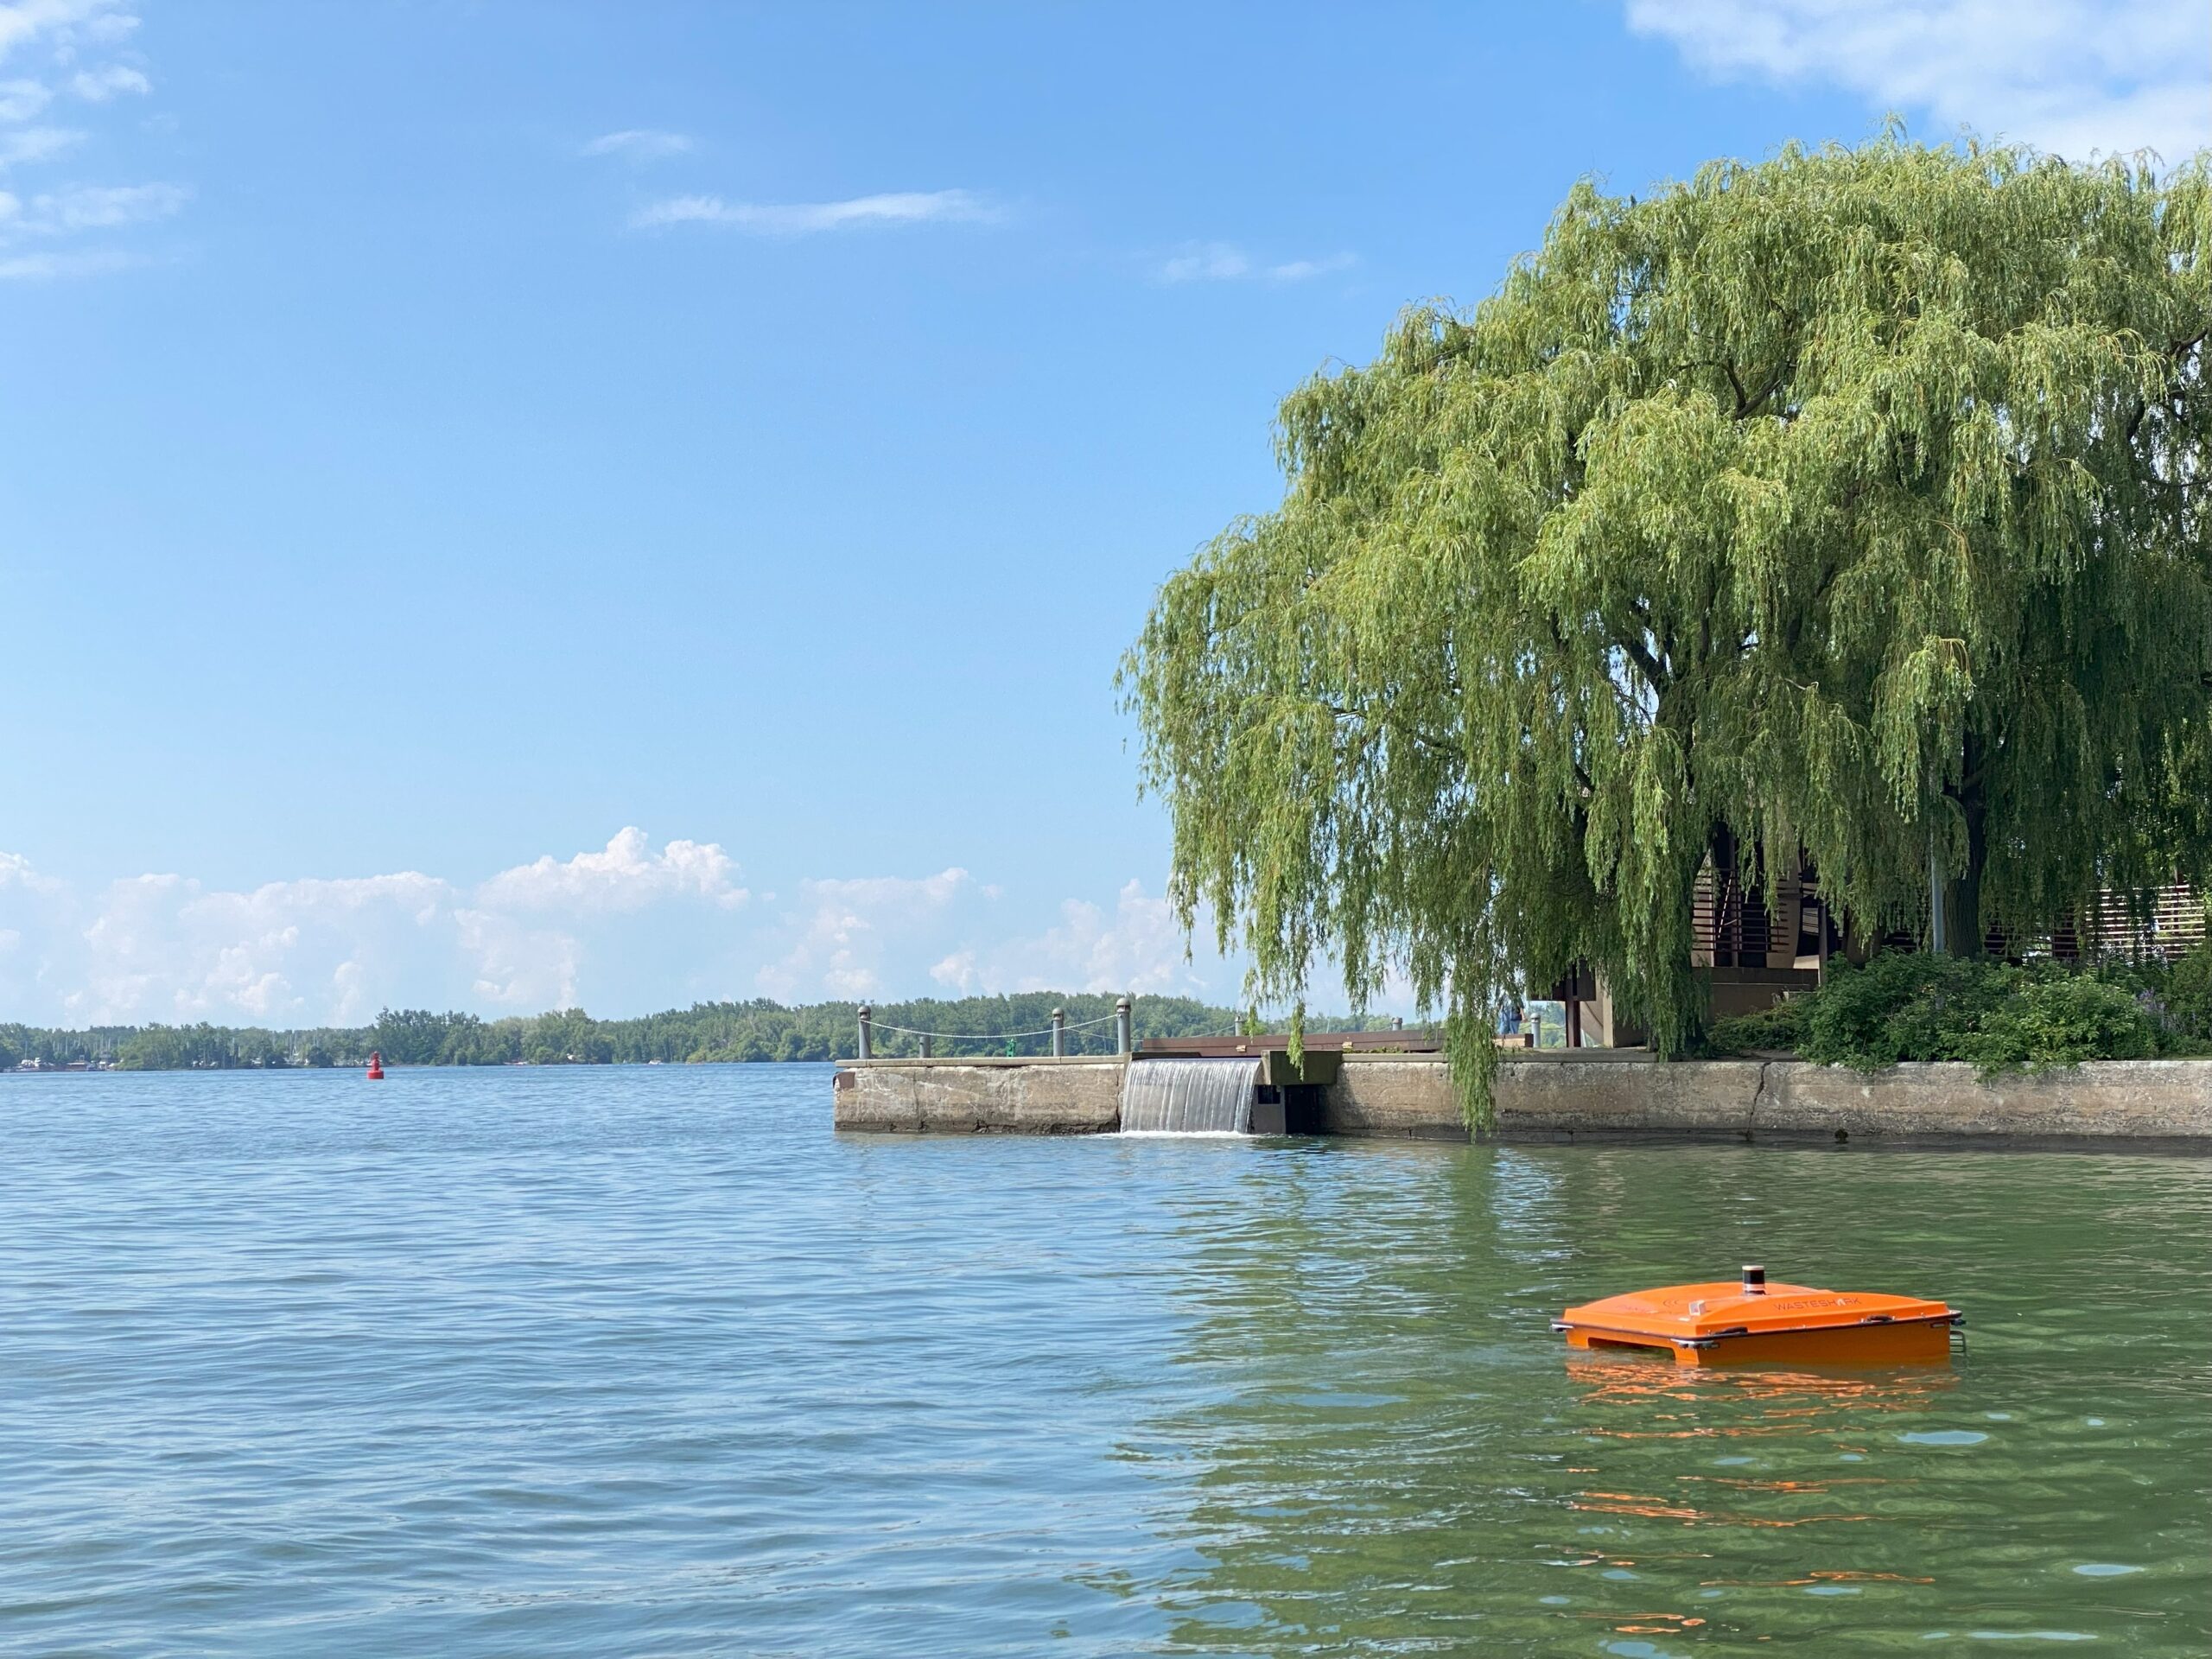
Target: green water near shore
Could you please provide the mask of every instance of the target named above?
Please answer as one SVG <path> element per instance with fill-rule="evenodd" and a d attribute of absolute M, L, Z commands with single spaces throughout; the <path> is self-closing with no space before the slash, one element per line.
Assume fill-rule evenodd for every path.
<path fill-rule="evenodd" d="M 1349 1190 L 1314 1176 L 1266 1224 L 1270 1247 L 1236 1268 L 1181 1361 L 1238 1378 L 1230 1395 L 1168 1419 L 1180 1442 L 1208 1448 L 1189 1536 L 1206 1564 L 1191 1573 L 1179 1639 L 1209 1651 L 1249 1639 L 1253 1650 L 1603 1652 L 1637 1657 L 1755 1643 L 1829 1652 L 2082 1642 L 2126 1653 L 2204 1653 L 2211 1644 L 2211 1318 L 2206 1167 L 2195 1162 L 1995 1154 L 1878 1155 L 1654 1147 L 1465 1153 L 1432 1167 L 1402 1152 Z M 1727 1274 L 1741 1256 L 1814 1282 L 1946 1294 L 1971 1313 L 1969 1346 L 1952 1367 L 1881 1373 L 1691 1372 L 1630 1357 L 1565 1357 L 1532 1335 L 1556 1304 L 1590 1293 Z M 1301 1265 L 1270 1274 L 1265 1255 Z"/>
<path fill-rule="evenodd" d="M 111 1654 L 1615 1654 L 2085 1651 L 2193 1656 L 2212 1649 L 2212 1162 L 2101 1154 L 833 1136 L 827 1067 L 399 1073 L 385 1085 L 321 1074 L 12 1078 L 0 1084 L 0 1649 Z M 1568 1356 L 1545 1322 L 1565 1304 L 1624 1288 L 1727 1274 L 1745 1259 L 1801 1281 L 1942 1294 L 1969 1313 L 1970 1350 L 1951 1367 L 1875 1375 L 1691 1374 L 1632 1358 Z"/>

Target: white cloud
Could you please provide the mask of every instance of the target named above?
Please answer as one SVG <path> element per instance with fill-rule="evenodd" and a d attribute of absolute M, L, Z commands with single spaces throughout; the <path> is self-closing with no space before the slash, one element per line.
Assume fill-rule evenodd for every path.
<path fill-rule="evenodd" d="M 44 161 L 80 143 L 85 136 L 81 131 L 48 127 L 29 127 L 0 133 L 0 168 Z"/>
<path fill-rule="evenodd" d="M 144 94 L 150 91 L 150 81 L 140 70 L 121 65 L 109 64 L 91 71 L 80 71 L 73 75 L 69 83 L 72 92 L 79 98 L 90 102 L 103 103 L 121 93 Z"/>
<path fill-rule="evenodd" d="M 970 948 L 954 952 L 931 966 L 929 976 L 940 985 L 962 995 L 973 995 L 982 983 L 981 971 L 976 951 Z"/>
<path fill-rule="evenodd" d="M 142 257 L 122 250 L 82 250 L 72 252 L 48 251 L 14 255 L 0 255 L 0 281 L 38 282 L 104 274 L 144 263 Z"/>
<path fill-rule="evenodd" d="M 95 13 L 79 31 L 82 39 L 96 46 L 109 47 L 117 45 L 128 39 L 139 27 L 141 20 L 135 14 L 111 6 L 95 7 Z"/>
<path fill-rule="evenodd" d="M 482 902 L 500 909 L 634 910 L 664 898 L 697 897 L 723 908 L 735 908 L 750 895 L 733 882 L 737 866 L 717 845 L 677 839 L 654 855 L 644 830 L 631 826 L 617 833 L 603 851 L 582 853 L 563 862 L 547 855 L 491 878 L 479 892 Z"/>
<path fill-rule="evenodd" d="M 79 41 L 110 45 L 129 35 L 139 20 L 116 0 L 11 0 L 0 5 L 0 59 L 19 49 L 45 42 L 63 60 L 73 55 Z"/>
<path fill-rule="evenodd" d="M 694 142 L 685 135 L 660 130 L 639 129 L 609 132 L 590 141 L 582 147 L 582 153 L 588 156 L 617 156 L 632 161 L 657 160 L 691 150 Z"/>
<path fill-rule="evenodd" d="M 112 229 L 168 217 L 178 212 L 191 197 L 189 189 L 171 183 L 121 187 L 74 187 L 32 197 L 25 212 L 8 215 L 3 228 L 41 234 L 64 235 L 91 230 Z"/>
<path fill-rule="evenodd" d="M 963 189 L 921 193 L 893 193 L 822 203 L 784 204 L 729 203 L 714 195 L 686 195 L 654 203 L 632 217 L 633 228 L 655 228 L 690 223 L 728 225 L 754 233 L 778 236 L 798 236 L 861 226 L 936 222 L 988 222 L 1001 217 L 1000 210 L 983 198 Z"/>
<path fill-rule="evenodd" d="M 122 94 L 146 94 L 151 86 L 145 72 L 127 63 L 107 61 L 77 67 L 81 48 L 112 48 L 130 37 L 138 17 L 115 0 L 0 0 L 0 58 L 23 58 L 33 73 L 0 80 L 0 169 L 35 168 L 79 146 L 88 135 L 74 129 L 31 124 L 64 90 L 88 104 L 105 105 Z M 150 263 L 143 255 L 115 245 L 113 234 L 178 213 L 191 196 L 188 188 L 171 183 L 110 185 L 74 183 L 23 197 L 0 191 L 0 237 L 55 239 L 88 238 L 93 245 L 26 252 L 0 250 L 0 281 L 48 280 L 93 274 Z"/>
<path fill-rule="evenodd" d="M 248 890 L 212 889 L 181 875 L 160 873 L 115 881 L 87 901 L 14 854 L 0 853 L 0 929 L 17 936 L 14 948 L 0 953 L 0 1017 L 87 1023 L 209 1019 L 289 1026 L 360 1022 L 387 1002 L 530 1012 L 574 1003 L 585 988 L 620 995 L 622 987 L 592 981 L 594 968 L 656 963 L 666 947 L 689 954 L 688 972 L 663 976 L 670 1001 L 681 1001 L 747 899 L 728 856 L 715 845 L 677 839 L 656 850 L 641 830 L 618 832 L 603 850 L 515 866 L 469 887 L 415 871 L 370 877 L 276 881 Z"/>
<path fill-rule="evenodd" d="M 756 974 L 755 983 L 768 995 L 787 1001 L 821 997 L 862 997 L 880 994 L 892 984 L 886 974 L 894 956 L 910 956 L 915 947 L 942 935 L 957 901 L 989 892 L 978 887 L 967 870 L 955 867 L 920 879 L 887 877 L 809 880 L 800 883 L 801 913 L 795 918 L 798 936 L 786 951 Z"/>
<path fill-rule="evenodd" d="M 64 890 L 64 884 L 54 879 L 40 874 L 22 855 L 0 851 L 0 891 L 13 887 L 25 892 L 46 893 L 59 893 Z"/>
<path fill-rule="evenodd" d="M 2212 13 L 2201 0 L 1627 0 L 1627 18 L 1633 31 L 1672 41 L 1692 64 L 1719 77 L 1830 81 L 1882 105 L 1925 111 L 1946 130 L 1968 125 L 1986 137 L 2021 140 L 2075 159 L 2152 148 L 2173 162 L 2212 142 Z"/>
<path fill-rule="evenodd" d="M 1252 275 L 1252 261 L 1244 251 L 1232 245 L 1223 243 L 1193 244 L 1160 266 L 1159 276 L 1167 283 L 1238 280 Z"/>
<path fill-rule="evenodd" d="M 495 912 L 466 909 L 454 912 L 461 951 L 474 963 L 469 1002 L 503 1013 L 532 1013 L 577 1005 L 585 947 L 578 938 L 556 928 L 531 927 Z"/>
<path fill-rule="evenodd" d="M 52 99 L 53 92 L 42 83 L 35 79 L 16 79 L 0 82 L 0 123 L 11 124 L 29 120 L 41 113 Z"/>
<path fill-rule="evenodd" d="M 1018 936 L 986 947 L 969 946 L 946 957 L 931 968 L 930 976 L 940 984 L 962 995 L 1052 989 L 1202 995 L 1234 988 L 1236 979 L 1199 970 L 1186 957 L 1182 933 L 1166 899 L 1147 896 L 1141 883 L 1133 879 L 1119 891 L 1112 914 L 1089 900 L 1071 899 L 1062 903 L 1058 924 L 1033 935 Z"/>
<path fill-rule="evenodd" d="M 394 965 L 415 959 L 449 924 L 454 896 L 448 883 L 416 873 L 360 879 L 276 882 L 246 892 L 204 889 L 200 883 L 174 874 L 147 875 L 111 883 L 82 930 L 81 981 L 62 990 L 66 1016 L 86 1020 L 242 1020 L 283 1024 L 319 1022 L 327 1005 L 308 995 L 327 975 L 329 959 L 364 951 Z"/>
<path fill-rule="evenodd" d="M 1263 274 L 1270 280 L 1284 282 L 1301 281 L 1347 270 L 1357 263 L 1356 257 L 1347 252 L 1315 259 L 1289 261 L 1267 267 Z"/>
<path fill-rule="evenodd" d="M 1301 259 L 1270 264 L 1258 261 L 1237 245 L 1221 241 L 1190 244 L 1161 264 L 1157 272 L 1159 281 L 1171 284 L 1205 282 L 1252 280 L 1281 283 L 1303 281 L 1346 270 L 1357 262 L 1352 254 L 1343 252 L 1320 258 Z"/>
<path fill-rule="evenodd" d="M 781 899 L 747 893 L 732 857 L 715 843 L 678 839 L 656 844 L 640 829 L 625 828 L 598 849 L 517 864 L 472 883 L 413 871 L 354 878 L 287 880 L 230 890 L 173 873 L 133 876 L 84 893 L 0 851 L 0 1019 L 63 1025 L 207 1021 L 290 1027 L 366 1022 L 383 1006 L 470 1009 L 489 1016 L 578 1005 L 613 1015 L 763 993 L 785 1001 L 1053 989 L 1191 995 L 1233 1001 L 1242 973 L 1204 949 L 1193 964 L 1166 904 L 1132 880 L 1108 904 L 1072 898 L 1040 916 L 1014 912 L 1005 893 L 956 865 L 931 874 L 804 880 Z"/>

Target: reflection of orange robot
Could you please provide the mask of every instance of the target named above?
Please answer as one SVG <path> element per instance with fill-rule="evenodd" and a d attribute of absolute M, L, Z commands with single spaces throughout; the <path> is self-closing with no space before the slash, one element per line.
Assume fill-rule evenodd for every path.
<path fill-rule="evenodd" d="M 1780 1363 L 1819 1365 L 1888 1365 L 1937 1363 L 1948 1359 L 1951 1331 L 1964 1317 L 1939 1300 L 1766 1283 L 1764 1268 L 1746 1266 L 1741 1285 L 1725 1281 L 1671 1287 L 1611 1297 L 1568 1309 L 1554 1325 L 1575 1349 L 1638 1348 L 1670 1351 L 1678 1364 L 1695 1366 Z"/>
<path fill-rule="evenodd" d="M 1959 1378 L 1950 1369 L 1880 1372 L 1866 1375 L 1780 1369 L 1700 1371 L 1670 1365 L 1658 1369 L 1601 1350 L 1588 1357 L 1570 1357 L 1567 1373 L 1584 1391 L 1585 1405 L 1631 1407 L 1633 1427 L 1592 1426 L 1586 1432 L 1600 1439 L 1625 1440 L 1796 1438 L 1808 1433 L 1863 1430 L 1865 1412 L 1923 1412 L 1936 1395 L 1955 1387 Z M 1709 1408 L 1732 1404 L 1757 1409 L 1714 1416 Z"/>
<path fill-rule="evenodd" d="M 1637 1363 L 1627 1351 L 1599 1348 L 1587 1356 L 1570 1355 L 1566 1364 L 1568 1376 L 1586 1390 L 1586 1403 L 1709 1402 L 1718 1401 L 1748 1401 L 1767 1408 L 1761 1415 L 1782 1432 L 1790 1421 L 1820 1422 L 1840 1410 L 1919 1410 L 1931 1395 L 1956 1387 L 1959 1378 L 1951 1369 L 1883 1371 L 1859 1376 L 1849 1369 L 1792 1370 L 1777 1366 L 1755 1370 L 1703 1371 Z M 1751 1431 L 1738 1427 L 1683 1433 L 1734 1433 Z"/>

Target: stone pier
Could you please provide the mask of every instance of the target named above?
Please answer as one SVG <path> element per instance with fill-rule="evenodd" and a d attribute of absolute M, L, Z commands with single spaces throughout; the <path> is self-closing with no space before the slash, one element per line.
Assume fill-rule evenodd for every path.
<path fill-rule="evenodd" d="M 932 1133 L 1001 1132 L 1048 1135 L 1111 1133 L 1118 1128 L 1124 1059 L 1116 1057 L 877 1060 L 841 1063 L 834 1080 L 835 1123 L 841 1129 Z"/>

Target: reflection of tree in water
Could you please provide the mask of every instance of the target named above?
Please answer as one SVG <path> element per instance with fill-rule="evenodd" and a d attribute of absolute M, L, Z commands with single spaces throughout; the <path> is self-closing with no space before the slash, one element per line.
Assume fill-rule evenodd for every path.
<path fill-rule="evenodd" d="M 2008 1594 L 2024 1570 L 2006 1525 L 2041 1472 L 2013 1456 L 1959 1457 L 1974 1431 L 1919 1433 L 1933 1421 L 1982 1421 L 1989 1398 L 1960 1399 L 1971 1374 L 1700 1372 L 1636 1356 L 1568 1356 L 1548 1334 L 1547 1320 L 1577 1296 L 1728 1271 L 1759 1237 L 1770 1261 L 1841 1264 L 1835 1282 L 1857 1285 L 1877 1230 L 1887 1259 L 2003 1264 L 2024 1232 L 2062 1239 L 2095 1223 L 2095 1198 L 2049 1192 L 2050 1171 L 1991 1172 L 1992 1160 L 1770 1154 L 1366 1146 L 1252 1160 L 1234 1193 L 1194 1194 L 1163 1253 L 1170 1294 L 1194 1319 L 1178 1358 L 1177 1407 L 1149 1420 L 1146 1455 L 1160 1460 L 1162 1535 L 1188 1548 L 1187 1567 L 1142 1589 L 1170 1611 L 1174 1649 L 1229 1652 L 1605 1650 L 1601 1643 L 1666 1643 L 1668 1633 L 1798 1637 L 1842 1627 L 1924 1630 L 1934 1610 Z"/>
<path fill-rule="evenodd" d="M 1179 1646 L 1229 1651 L 1295 1651 L 1309 1645 L 1472 1642 L 1501 1623 L 1469 1589 L 1508 1567 L 1480 1538 L 1497 1510 L 1528 1499 L 1498 1480 L 1526 1481 L 1510 1449 L 1533 1395 L 1556 1376 L 1557 1354 L 1517 1339 L 1520 1319 L 1548 1318 L 1541 1291 L 1570 1249 L 1544 1164 L 1485 1149 L 1379 1146 L 1343 1149 L 1256 1167 L 1236 1209 L 1251 1224 L 1224 1239 L 1211 1205 L 1191 1214 L 1198 1274 L 1177 1282 L 1176 1296 L 1201 1310 L 1178 1362 L 1198 1373 L 1199 1406 L 1168 1413 L 1148 1426 L 1184 1451 L 1171 1473 L 1179 1503 L 1165 1529 L 1191 1548 L 1191 1567 L 1164 1587 Z"/>

